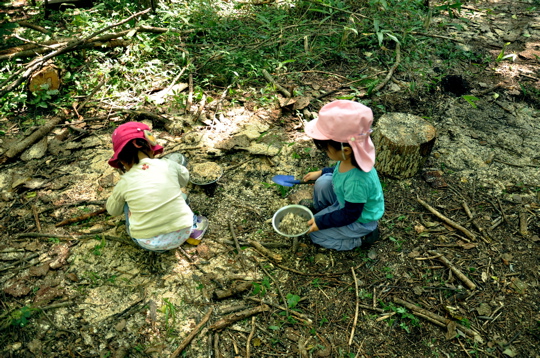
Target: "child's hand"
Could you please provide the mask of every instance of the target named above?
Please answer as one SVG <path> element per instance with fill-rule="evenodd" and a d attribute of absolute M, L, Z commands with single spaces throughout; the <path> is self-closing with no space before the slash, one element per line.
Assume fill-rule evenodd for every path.
<path fill-rule="evenodd" d="M 309 229 L 308 233 L 314 232 L 319 230 L 319 229 L 316 223 L 314 218 L 308 221 L 308 225 L 310 225 L 310 229 Z"/>
<path fill-rule="evenodd" d="M 320 171 L 310 172 L 303 177 L 302 181 L 305 182 L 312 180 L 317 180 L 322 174 L 322 170 L 318 170 Z"/>

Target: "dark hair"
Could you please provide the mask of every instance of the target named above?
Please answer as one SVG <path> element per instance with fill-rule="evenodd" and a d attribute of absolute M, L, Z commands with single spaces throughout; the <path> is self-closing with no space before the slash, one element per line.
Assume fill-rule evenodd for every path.
<path fill-rule="evenodd" d="M 344 147 L 348 147 L 352 149 L 350 145 L 347 143 L 343 143 L 332 140 L 323 140 L 313 139 L 314 145 L 315 143 L 316 148 L 322 151 L 327 152 L 330 146 L 336 150 L 339 151 Z M 351 154 L 351 164 L 358 169 L 362 170 L 359 166 L 356 160 L 354 155 L 354 151 L 352 151 Z"/>
<path fill-rule="evenodd" d="M 138 152 L 141 151 L 151 158 L 152 151 L 148 142 L 144 139 L 140 138 L 136 138 L 126 144 L 122 150 L 118 155 L 118 161 L 119 161 L 123 171 L 125 171 L 125 169 L 121 163 L 122 162 L 128 163 L 132 165 L 140 163 L 139 162 Z M 142 148 L 137 148 L 134 143 L 135 143 Z"/>

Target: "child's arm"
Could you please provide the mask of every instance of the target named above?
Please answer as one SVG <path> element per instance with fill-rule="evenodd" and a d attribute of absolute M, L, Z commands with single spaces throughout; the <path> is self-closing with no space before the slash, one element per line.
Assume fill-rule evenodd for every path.
<path fill-rule="evenodd" d="M 331 173 L 334 171 L 334 167 L 326 167 L 321 170 L 312 172 L 310 172 L 303 177 L 302 181 L 305 182 L 312 180 L 317 180 L 318 178 L 324 174 Z"/>
<path fill-rule="evenodd" d="M 364 207 L 364 203 L 351 203 L 345 200 L 345 204 L 344 208 L 322 215 L 315 217 L 311 224 L 310 232 L 329 228 L 334 227 L 340 227 L 348 225 L 356 221 L 361 215 Z"/>
<path fill-rule="evenodd" d="M 125 204 L 125 202 L 124 198 L 120 195 L 119 196 L 117 188 L 116 186 L 111 195 L 108 199 L 106 203 L 106 207 L 107 211 L 111 216 L 115 216 L 120 215 L 123 213 L 123 209 Z"/>
<path fill-rule="evenodd" d="M 175 168 L 176 173 L 178 181 L 180 185 L 180 187 L 184 187 L 188 184 L 190 175 L 189 176 L 189 172 L 186 167 L 175 162 L 171 161 L 170 161 L 172 166 Z"/>

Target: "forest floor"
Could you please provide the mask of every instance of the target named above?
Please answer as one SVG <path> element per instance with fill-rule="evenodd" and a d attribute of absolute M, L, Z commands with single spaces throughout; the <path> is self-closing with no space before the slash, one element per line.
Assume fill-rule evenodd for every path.
<path fill-rule="evenodd" d="M 389 112 L 411 113 L 426 118 L 437 130 L 437 142 L 423 170 L 412 178 L 399 180 L 381 176 L 387 209 L 380 223 L 381 239 L 368 249 L 338 252 L 315 247 L 305 235 L 295 249 L 291 239 L 276 234 L 270 220 L 278 208 L 311 196 L 310 185 L 285 188 L 271 182 L 276 173 L 300 177 L 307 171 L 332 165 L 303 132 L 304 118 L 296 111 L 273 104 L 257 106 L 256 91 L 241 93 L 207 105 L 198 119 L 189 113 L 174 113 L 178 125 L 174 131 L 142 115 L 105 117 L 99 111 L 81 125 L 57 125 L 50 135 L 17 158 L 1 165 L 0 242 L 1 357 L 170 357 L 182 343 L 187 343 L 182 357 L 540 357 L 540 117 L 538 97 L 520 87 L 524 80 L 539 87 L 540 28 L 534 28 L 524 41 L 515 40 L 505 51 L 519 54 L 514 62 L 496 60 L 502 49 L 489 45 L 504 37 L 521 36 L 523 26 L 513 23 L 512 14 L 524 15 L 514 2 L 500 3 L 493 14 L 478 7 L 469 20 L 470 31 L 459 32 L 470 51 L 490 52 L 495 60 L 486 67 L 465 64 L 426 92 L 413 92 L 407 73 L 396 72 L 391 82 L 375 95 L 384 108 L 373 108 L 377 118 Z M 99 213 L 121 175 L 106 164 L 112 153 L 110 136 L 114 127 L 130 119 L 150 123 L 165 153 L 182 152 L 191 164 L 210 161 L 220 164 L 224 173 L 215 186 L 188 185 L 185 190 L 194 211 L 209 218 L 210 226 L 201 244 L 155 255 L 135 247 L 126 236 L 123 219 Z M 344 94 L 338 91 L 318 102 L 314 98 L 341 87 L 338 69 L 327 69 L 328 73 L 306 72 L 302 82 L 303 96 L 311 99 L 310 111 L 316 112 L 322 105 Z M 16 122 L 8 118 L 5 127 L 10 129 L 2 139 L 5 150 L 21 139 Z M 167 116 L 166 105 L 143 110 Z M 540 23 L 536 12 L 527 25 Z M 473 105 L 459 95 L 474 96 Z M 72 223 L 61 223 L 69 218 L 80 218 Z M 98 212 L 84 220 L 80 216 Z M 426 205 L 441 214 L 435 216 Z"/>

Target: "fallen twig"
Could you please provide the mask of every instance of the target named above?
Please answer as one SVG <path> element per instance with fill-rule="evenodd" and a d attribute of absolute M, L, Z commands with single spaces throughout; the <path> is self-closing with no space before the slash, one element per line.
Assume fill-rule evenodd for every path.
<path fill-rule="evenodd" d="M 262 304 L 262 305 L 249 309 L 239 312 L 234 313 L 230 315 L 224 317 L 210 326 L 209 329 L 212 330 L 220 330 L 236 322 L 257 314 L 263 312 L 271 310 L 268 305 Z"/>
<path fill-rule="evenodd" d="M 352 267 L 351 270 L 353 277 L 355 285 L 355 291 L 356 303 L 355 314 L 352 327 L 350 336 L 348 344 L 351 345 L 353 340 L 355 329 L 357 322 L 359 310 L 359 299 L 358 288 L 358 284 L 356 276 L 355 271 Z"/>
<path fill-rule="evenodd" d="M 397 41 L 396 44 L 396 59 L 394 65 L 392 66 L 384 80 L 373 89 L 372 93 L 378 92 L 380 90 L 386 85 L 392 76 L 394 72 L 400 63 L 400 57 L 401 59 L 400 50 L 400 45 Z"/>
<path fill-rule="evenodd" d="M 243 252 L 240 246 L 233 227 L 232 222 L 233 221 L 229 221 L 229 228 L 235 244 L 235 246 L 237 250 L 237 256 L 241 264 L 244 268 L 245 270 L 247 266 L 244 259 Z"/>
<path fill-rule="evenodd" d="M 273 252 L 269 250 L 260 243 L 254 240 L 248 240 L 248 244 L 255 248 L 258 251 L 264 255 L 271 257 L 272 260 L 276 262 L 281 262 L 282 260 L 282 256 Z"/>
<path fill-rule="evenodd" d="M 473 224 L 480 233 L 481 235 L 481 239 L 486 243 L 490 243 L 490 242 L 484 233 L 485 233 L 485 229 L 480 226 L 475 219 L 466 201 L 462 201 L 462 205 L 467 215 Z"/>
<path fill-rule="evenodd" d="M 94 212 L 82 215 L 77 217 L 64 220 L 61 222 L 56 224 L 55 226 L 58 227 L 64 226 L 70 224 L 82 221 L 101 214 L 107 211 L 104 207 Z"/>
<path fill-rule="evenodd" d="M 273 77 L 265 70 L 263 69 L 262 71 L 263 75 L 267 81 L 273 84 L 279 92 L 281 92 L 286 98 L 290 98 L 291 97 L 291 93 L 283 87 L 277 83 Z"/>
<path fill-rule="evenodd" d="M 277 304 L 272 303 L 264 300 L 258 299 L 254 297 L 247 297 L 247 299 L 261 304 L 265 304 L 273 307 L 286 312 L 286 308 Z M 312 323 L 312 320 L 305 315 L 293 310 L 289 312 L 291 313 L 291 315 L 303 322 L 309 325 L 313 324 Z"/>
<path fill-rule="evenodd" d="M 433 255 L 438 255 L 437 258 L 438 259 L 446 266 L 463 282 L 472 290 L 476 289 L 476 285 L 468 278 L 456 267 L 447 259 L 444 255 L 440 254 L 433 250 L 428 250 L 428 254 L 429 253 Z"/>
<path fill-rule="evenodd" d="M 256 316 L 253 316 L 252 319 L 252 329 L 248 337 L 246 345 L 246 358 L 250 358 L 250 344 L 254 334 L 256 326 L 255 322 L 256 320 Z"/>
<path fill-rule="evenodd" d="M 170 357 L 173 358 L 177 357 L 187 346 L 191 341 L 198 333 L 202 327 L 209 319 L 212 313 L 213 309 L 211 306 L 208 311 L 202 319 L 196 326 L 192 331 L 184 340 L 179 346 L 171 355 Z"/>
<path fill-rule="evenodd" d="M 450 324 L 456 323 L 455 321 L 445 318 L 439 315 L 422 308 L 421 308 L 416 305 L 401 299 L 394 297 L 394 302 L 403 306 L 409 309 L 415 313 L 420 313 L 421 315 L 429 317 L 431 319 L 430 321 L 434 320 L 439 322 L 446 327 Z M 478 332 L 472 330 L 460 324 L 456 324 L 456 328 L 473 338 L 479 342 L 483 342 L 483 340 Z"/>
<path fill-rule="evenodd" d="M 451 220 L 440 213 L 420 198 L 417 198 L 417 201 L 433 214 L 446 223 L 454 228 L 459 230 L 463 232 L 466 236 L 473 240 L 476 238 L 475 235 L 468 230 L 457 223 Z"/>

